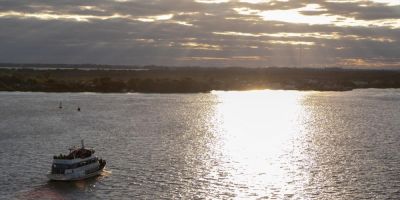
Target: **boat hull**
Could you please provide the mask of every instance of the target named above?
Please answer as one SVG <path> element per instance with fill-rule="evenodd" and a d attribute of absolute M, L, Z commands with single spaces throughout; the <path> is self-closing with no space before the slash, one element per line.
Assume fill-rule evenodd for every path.
<path fill-rule="evenodd" d="M 81 180 L 93 177 L 100 175 L 103 170 L 104 169 L 99 169 L 98 171 L 92 172 L 92 173 L 79 176 L 78 176 L 74 174 L 66 174 L 68 175 L 62 174 L 47 174 L 47 176 L 50 180 L 57 181 L 74 181 Z"/>

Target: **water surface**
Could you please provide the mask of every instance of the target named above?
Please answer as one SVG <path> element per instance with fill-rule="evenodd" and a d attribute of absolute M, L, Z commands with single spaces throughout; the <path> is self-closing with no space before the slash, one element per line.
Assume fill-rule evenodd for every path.
<path fill-rule="evenodd" d="M 213 92 L 209 94 L 140 94 L 40 93 L 0 92 L 0 172 L 0 199 L 169 199 L 173 198 L 188 199 L 198 198 L 215 199 L 351 199 L 373 198 L 377 199 L 400 198 L 400 125 L 400 90 L 390 89 L 384 90 L 369 89 L 341 92 L 259 91 L 235 92 Z M 83 181 L 65 183 L 48 181 L 45 175 L 49 170 L 53 154 L 68 153 L 67 147 L 79 144 L 81 138 L 85 139 L 87 146 L 94 146 L 97 153 L 107 160 L 107 171 L 101 176 Z M 58 109 L 59 101 L 63 101 L 63 109 Z M 81 112 L 76 110 L 79 105 Z"/>

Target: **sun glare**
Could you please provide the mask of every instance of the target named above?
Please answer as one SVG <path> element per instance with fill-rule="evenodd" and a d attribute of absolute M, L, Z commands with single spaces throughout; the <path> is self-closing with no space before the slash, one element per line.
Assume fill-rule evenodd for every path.
<path fill-rule="evenodd" d="M 256 185 L 260 186 L 258 193 L 264 190 L 262 187 L 274 185 L 285 185 L 288 180 L 293 178 L 291 174 L 293 170 L 290 165 L 292 159 L 298 159 L 295 149 L 302 144 L 298 141 L 304 135 L 305 131 L 304 124 L 307 118 L 307 113 L 302 103 L 302 99 L 310 92 L 284 91 L 262 90 L 260 91 L 232 92 L 212 92 L 219 98 L 219 103 L 217 107 L 214 121 L 219 130 L 221 159 L 224 164 L 223 168 L 228 170 L 230 177 L 229 181 L 245 186 Z M 288 190 L 282 193 L 291 193 L 291 188 L 286 188 Z M 241 192 L 237 190 L 237 194 L 240 198 Z"/>

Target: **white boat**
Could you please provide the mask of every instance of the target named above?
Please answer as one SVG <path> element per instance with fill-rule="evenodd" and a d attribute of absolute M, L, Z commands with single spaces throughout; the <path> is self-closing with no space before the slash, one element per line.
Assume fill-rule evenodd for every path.
<path fill-rule="evenodd" d="M 82 144 L 81 148 L 69 148 L 70 152 L 68 155 L 64 155 L 60 154 L 59 156 L 54 156 L 52 165 L 51 172 L 47 175 L 49 179 L 53 180 L 62 181 L 67 181 L 80 180 L 99 175 L 102 171 L 106 164 L 106 160 L 100 159 L 94 155 L 95 151 L 92 149 L 88 149 L 84 147 L 83 139 L 81 142 Z"/>

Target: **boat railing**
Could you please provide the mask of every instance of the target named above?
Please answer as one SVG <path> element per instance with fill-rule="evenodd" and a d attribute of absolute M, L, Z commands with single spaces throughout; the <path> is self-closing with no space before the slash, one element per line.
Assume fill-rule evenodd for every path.
<path fill-rule="evenodd" d="M 82 158 L 81 159 L 89 157 L 95 153 L 94 149 L 84 149 L 86 148 L 72 149 L 71 147 L 70 152 L 68 155 L 61 154 L 57 156 L 58 155 L 54 155 L 53 158 L 55 159 L 66 160 L 70 160 L 78 158 Z"/>
<path fill-rule="evenodd" d="M 58 155 L 54 155 L 53 158 L 54 159 L 69 160 L 75 159 L 74 158 L 74 157 L 70 155 L 66 155 L 60 154 L 61 155 L 56 156 Z"/>

